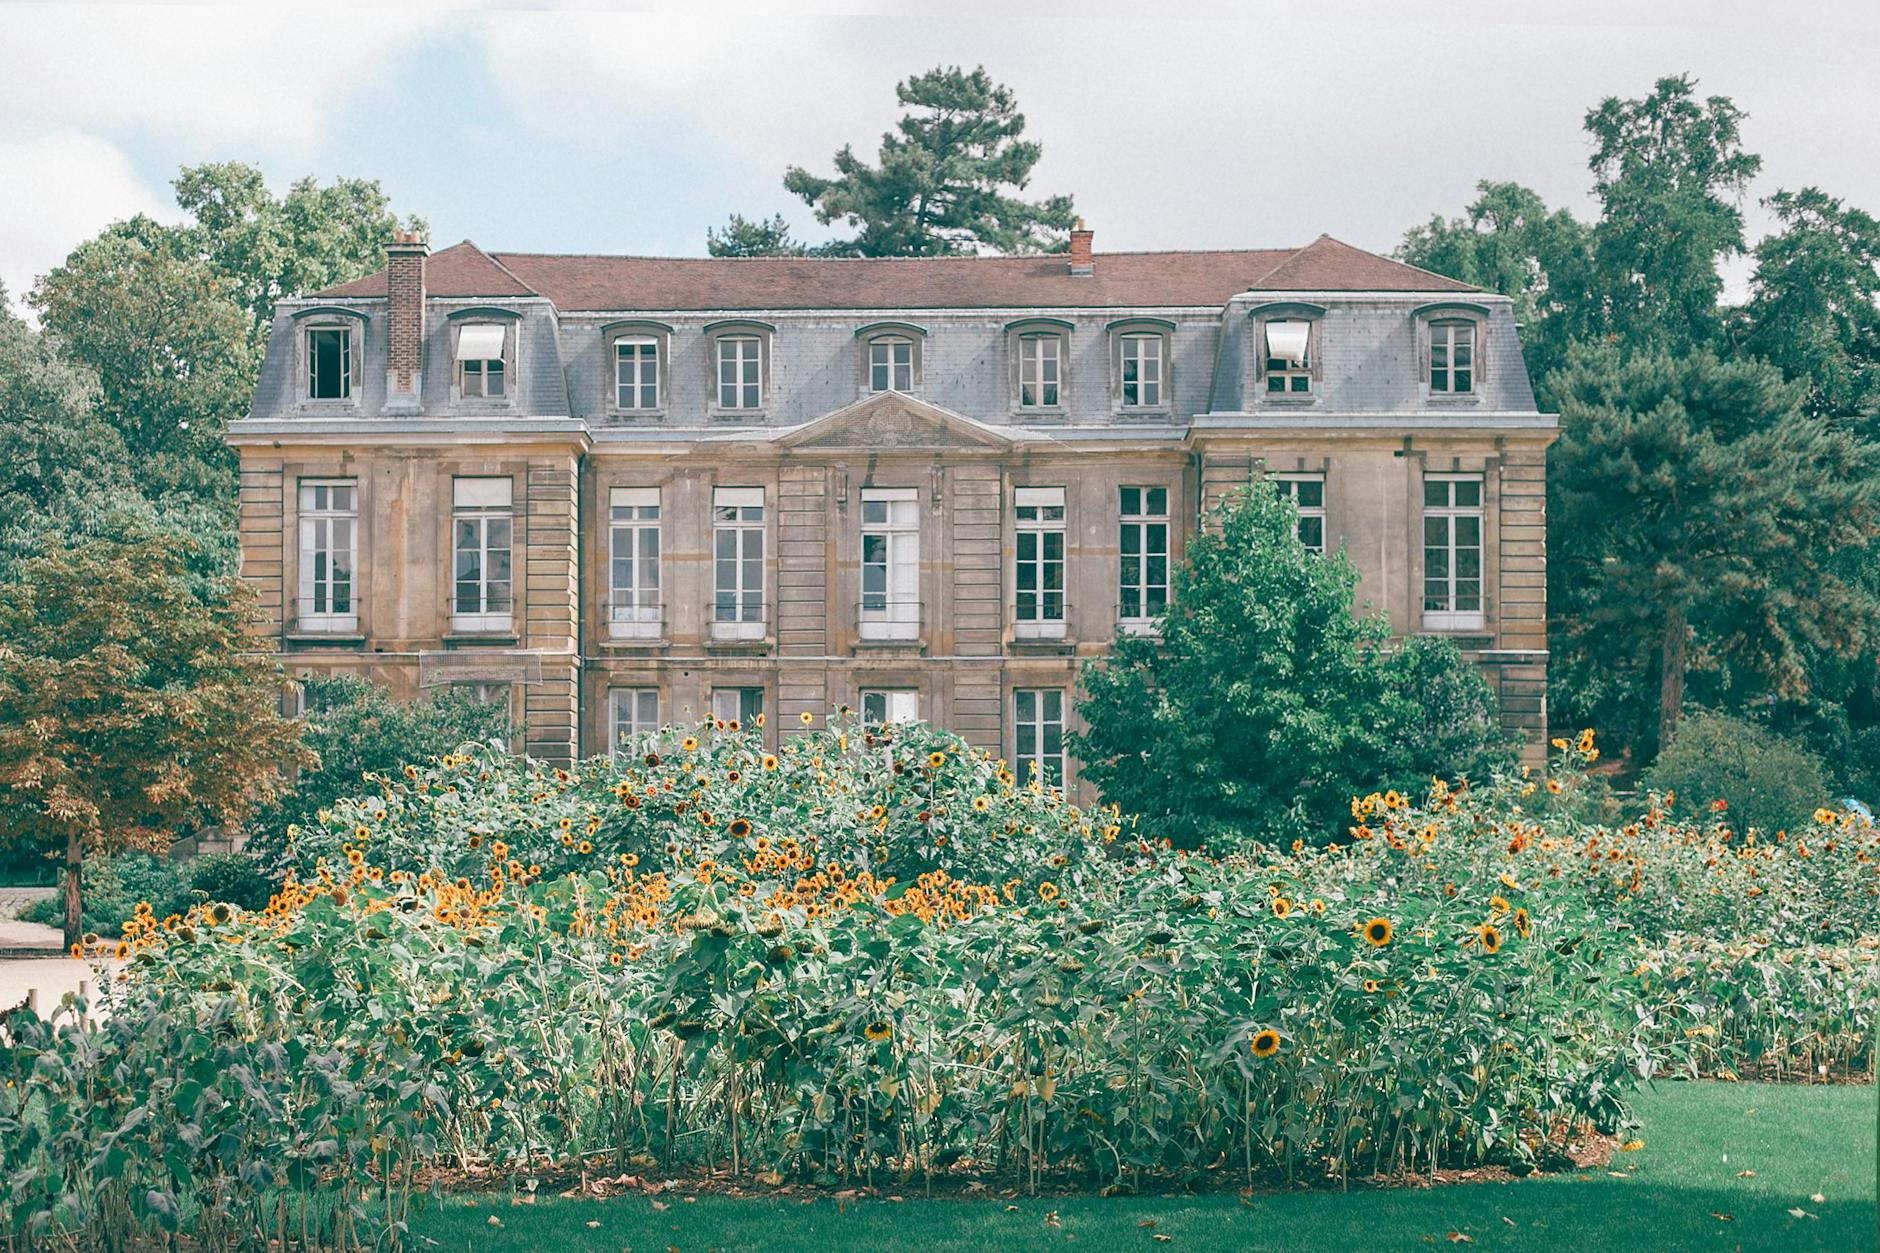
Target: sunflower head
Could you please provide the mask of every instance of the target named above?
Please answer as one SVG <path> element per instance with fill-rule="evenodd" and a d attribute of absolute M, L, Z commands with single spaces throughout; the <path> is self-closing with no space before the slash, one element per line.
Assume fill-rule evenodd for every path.
<path fill-rule="evenodd" d="M 892 1037 L 893 1031 L 892 1025 L 884 1021 L 874 1021 L 867 1024 L 864 1028 L 864 1034 L 867 1039 L 877 1042 L 886 1041 Z"/>
<path fill-rule="evenodd" d="M 1278 918 L 1284 919 L 1292 912 L 1293 904 L 1289 899 L 1283 896 L 1275 896 L 1271 902 L 1271 908 L 1274 915 Z"/>
<path fill-rule="evenodd" d="M 769 771 L 773 771 L 777 769 L 779 765 L 778 759 L 775 755 L 767 754 L 762 758 L 762 769 Z"/>
<path fill-rule="evenodd" d="M 1503 943 L 1502 932 L 1492 924 L 1484 923 L 1477 932 L 1484 951 L 1491 954 L 1498 952 Z"/>
<path fill-rule="evenodd" d="M 1370 920 L 1363 926 L 1362 933 L 1365 940 L 1374 947 L 1384 947 L 1390 943 L 1394 934 L 1394 925 L 1388 918 L 1377 917 Z"/>
<path fill-rule="evenodd" d="M 1281 1038 L 1278 1032 L 1270 1027 L 1255 1033 L 1250 1042 L 1251 1051 L 1257 1057 L 1266 1058 L 1277 1054 L 1281 1047 Z"/>
<path fill-rule="evenodd" d="M 728 834 L 735 838 L 741 839 L 750 835 L 753 826 L 748 820 L 741 818 L 736 818 L 727 827 Z"/>

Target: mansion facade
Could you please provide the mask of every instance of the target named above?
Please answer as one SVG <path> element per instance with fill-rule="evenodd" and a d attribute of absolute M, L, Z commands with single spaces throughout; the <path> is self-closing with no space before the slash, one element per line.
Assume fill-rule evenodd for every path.
<path fill-rule="evenodd" d="M 437 252 L 401 235 L 377 275 L 279 305 L 253 410 L 229 431 L 240 457 L 243 570 L 266 606 L 265 636 L 290 673 L 354 672 L 410 697 L 463 684 L 511 707 L 521 748 L 557 763 L 596 753 L 657 724 L 764 715 L 770 738 L 846 705 L 875 720 L 922 718 L 1068 786 L 1078 773 L 1065 748 L 1080 667 L 1103 656 L 1118 631 L 1151 631 L 1170 594 L 1170 569 L 1226 492 L 1266 480 L 1296 501 L 1303 543 L 1347 551 L 1362 574 L 1358 598 L 1404 633 L 1451 635 L 1488 676 L 1505 718 L 1539 752 L 1545 729 L 1545 452 L 1557 423 L 1537 410 L 1507 299 L 1322 237 L 1301 249 L 1097 254 L 1080 227 L 1067 254 L 1013 258 L 689 259 L 488 253 L 467 242 Z"/>

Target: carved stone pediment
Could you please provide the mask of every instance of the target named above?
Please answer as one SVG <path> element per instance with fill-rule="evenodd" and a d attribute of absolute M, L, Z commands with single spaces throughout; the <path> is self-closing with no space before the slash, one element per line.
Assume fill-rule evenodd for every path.
<path fill-rule="evenodd" d="M 901 393 L 888 392 L 875 395 L 780 435 L 776 442 L 784 447 L 820 450 L 834 449 L 927 451 L 932 450 L 1001 450 L 1011 447 L 1011 440 L 994 428 Z"/>

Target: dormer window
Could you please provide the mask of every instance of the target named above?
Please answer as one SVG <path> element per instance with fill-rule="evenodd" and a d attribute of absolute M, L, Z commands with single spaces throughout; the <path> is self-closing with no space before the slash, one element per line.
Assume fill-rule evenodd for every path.
<path fill-rule="evenodd" d="M 1263 325 L 1266 384 L 1268 394 L 1302 394 L 1311 392 L 1311 361 L 1309 356 L 1312 323 L 1304 320 L 1269 320 Z"/>
<path fill-rule="evenodd" d="M 1061 406 L 1062 352 L 1062 337 L 1055 333 L 1045 332 L 1022 335 L 1019 340 L 1019 407 L 1027 409 L 1056 408 Z"/>
<path fill-rule="evenodd" d="M 1110 393 L 1114 407 L 1124 412 L 1165 411 L 1169 407 L 1171 339 L 1176 324 L 1163 318 L 1136 317 L 1110 322 L 1106 328 L 1109 338 Z"/>
<path fill-rule="evenodd" d="M 1432 322 L 1429 328 L 1429 387 L 1432 395 L 1465 395 L 1473 393 L 1475 376 L 1475 323 L 1468 321 L 1452 320 Z"/>
<path fill-rule="evenodd" d="M 718 407 L 727 410 L 754 410 L 762 407 L 761 368 L 761 340 L 753 335 L 727 335 L 717 339 Z"/>
<path fill-rule="evenodd" d="M 913 391 L 914 363 L 914 346 L 911 340 L 897 336 L 882 336 L 869 342 L 869 390 L 876 393 L 888 391 L 907 393 Z"/>
<path fill-rule="evenodd" d="M 306 374 L 306 395 L 309 400 L 349 400 L 351 395 L 353 364 L 353 345 L 352 328 L 344 326 L 317 326 L 307 329 L 305 346 Z"/>
<path fill-rule="evenodd" d="M 508 327 L 495 323 L 472 323 L 458 328 L 456 351 L 459 395 L 467 399 L 504 399 L 508 394 L 506 359 Z"/>
<path fill-rule="evenodd" d="M 629 335 L 614 341 L 616 405 L 621 410 L 655 410 L 659 408 L 660 380 L 659 341 L 651 335 Z"/>

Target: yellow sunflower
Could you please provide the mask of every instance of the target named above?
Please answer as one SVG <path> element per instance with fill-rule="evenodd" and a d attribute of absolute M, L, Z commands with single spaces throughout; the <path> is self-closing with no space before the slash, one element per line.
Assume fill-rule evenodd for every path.
<path fill-rule="evenodd" d="M 1374 947 L 1384 947 L 1390 943 L 1394 934 L 1394 924 L 1387 918 L 1377 917 L 1368 921 L 1362 929 L 1363 938 Z"/>
<path fill-rule="evenodd" d="M 886 1041 L 892 1037 L 893 1031 L 892 1025 L 884 1021 L 875 1021 L 867 1024 L 864 1029 L 864 1034 L 868 1040 L 877 1042 Z"/>
<path fill-rule="evenodd" d="M 1278 1053 L 1281 1047 L 1281 1038 L 1277 1030 L 1267 1028 L 1255 1033 L 1250 1042 L 1250 1049 L 1255 1056 L 1263 1058 L 1270 1057 Z"/>
<path fill-rule="evenodd" d="M 1275 896 L 1271 903 L 1272 912 L 1278 918 L 1284 919 L 1292 912 L 1293 904 L 1289 899 L 1283 896 Z"/>
<path fill-rule="evenodd" d="M 1489 923 L 1485 923 L 1476 930 L 1484 951 L 1490 954 L 1497 953 L 1502 946 L 1503 940 L 1502 934 L 1498 928 Z"/>

